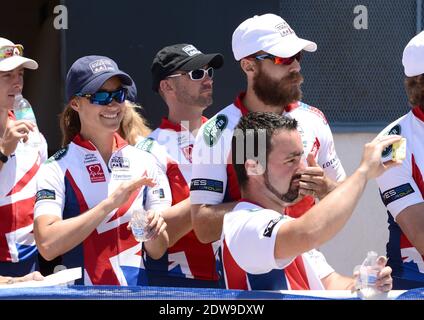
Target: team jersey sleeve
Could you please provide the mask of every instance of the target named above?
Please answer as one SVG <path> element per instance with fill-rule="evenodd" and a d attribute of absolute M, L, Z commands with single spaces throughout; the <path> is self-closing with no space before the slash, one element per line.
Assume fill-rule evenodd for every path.
<path fill-rule="evenodd" d="M 303 259 L 307 259 L 313 270 L 315 274 L 319 277 L 317 278 L 322 279 L 326 277 L 335 271 L 328 263 L 326 260 L 324 255 L 319 251 L 315 249 L 314 249 L 302 254 Z"/>
<path fill-rule="evenodd" d="M 34 210 L 34 221 L 38 216 L 45 215 L 54 215 L 60 218 L 63 218 L 63 211 L 65 203 L 65 191 L 64 174 L 59 166 L 55 161 L 43 163 L 37 175 L 37 182 L 36 180 L 37 188 Z"/>
<path fill-rule="evenodd" d="M 144 205 L 146 210 L 157 210 L 161 211 L 170 207 L 172 203 L 172 196 L 171 191 L 166 173 L 162 169 L 160 164 L 155 157 L 149 154 L 149 158 L 151 161 L 151 167 L 148 176 L 153 178 L 156 182 L 156 185 L 153 187 L 148 187 L 146 194 L 145 203 Z"/>
<path fill-rule="evenodd" d="M 283 222 L 284 224 L 289 218 L 270 210 L 261 210 L 256 212 L 244 210 L 234 211 L 225 215 L 224 220 L 224 234 L 225 241 L 232 256 L 239 266 L 245 271 L 252 274 L 259 274 L 266 273 L 274 269 L 282 269 L 292 262 L 293 258 L 281 260 L 276 260 L 274 254 L 275 243 L 278 230 Z"/>
<path fill-rule="evenodd" d="M 221 131 L 215 129 L 220 127 L 220 121 L 229 121 L 219 115 L 214 117 L 204 124 L 198 132 L 192 152 L 192 175 L 190 189 L 190 200 L 192 204 L 218 204 L 223 202 L 226 193 L 228 177 L 227 176 L 227 165 L 231 148 L 232 130 L 224 129 Z"/>
<path fill-rule="evenodd" d="M 399 213 L 408 207 L 423 202 L 424 200 L 417 185 L 412 176 L 412 172 L 411 153 L 407 151 L 407 156 L 401 165 L 392 168 L 376 179 L 378 186 L 379 186 L 381 198 L 384 204 L 395 220 Z M 391 157 L 391 153 L 388 156 L 389 159 Z M 385 157 L 383 161 L 387 160 Z"/>
<path fill-rule="evenodd" d="M 332 133 L 328 123 L 326 124 L 319 122 L 321 127 L 316 133 L 321 145 L 318 151 L 317 160 L 318 164 L 322 167 L 324 171 L 326 176 L 330 178 L 334 181 L 340 181 L 346 179 L 346 174 L 341 162 L 337 154 Z"/>

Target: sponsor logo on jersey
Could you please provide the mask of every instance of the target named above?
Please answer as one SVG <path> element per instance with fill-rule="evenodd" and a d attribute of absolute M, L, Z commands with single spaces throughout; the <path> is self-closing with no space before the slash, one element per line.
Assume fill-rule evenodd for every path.
<path fill-rule="evenodd" d="M 98 163 L 96 164 L 94 164 L 86 166 L 88 172 L 92 183 L 104 182 L 106 181 L 105 177 L 104 172 L 101 165 Z"/>
<path fill-rule="evenodd" d="M 96 155 L 94 154 L 86 154 L 84 157 L 84 164 L 95 162 L 97 162 L 98 161 Z"/>
<path fill-rule="evenodd" d="M 203 136 L 205 143 L 211 147 L 213 147 L 217 142 L 221 136 L 223 132 L 223 130 L 227 127 L 228 123 L 228 119 L 226 115 L 220 114 L 219 114 L 208 121 L 205 126 Z"/>
<path fill-rule="evenodd" d="M 401 133 L 401 126 L 398 124 L 391 129 L 389 131 L 387 134 L 383 134 L 386 135 L 400 135 Z M 392 144 L 384 149 L 382 153 L 382 157 L 386 157 L 390 155 L 392 151 Z"/>
<path fill-rule="evenodd" d="M 158 195 L 160 199 L 166 198 L 165 197 L 164 189 L 162 188 L 158 188 L 160 189 L 153 190 L 153 192 L 152 192 L 154 195 Z"/>
<path fill-rule="evenodd" d="M 154 139 L 150 138 L 147 138 L 142 141 L 136 144 L 135 147 L 139 149 L 150 153 L 154 143 Z"/>
<path fill-rule="evenodd" d="M 324 169 L 331 166 L 337 162 L 337 158 L 334 158 L 330 160 L 323 164 L 325 165 L 322 166 L 323 168 Z"/>
<path fill-rule="evenodd" d="M 388 190 L 381 194 L 381 197 L 383 202 L 386 206 L 392 202 L 393 202 L 406 196 L 415 192 L 410 183 L 405 183 L 407 184 L 404 184 Z"/>
<path fill-rule="evenodd" d="M 130 162 L 128 158 L 122 157 L 118 157 L 116 156 L 112 158 L 110 163 L 112 171 L 115 170 L 129 170 L 130 168 Z"/>
<path fill-rule="evenodd" d="M 210 179 L 192 179 L 191 184 L 190 190 L 193 191 L 208 191 L 220 193 L 223 193 L 223 181 L 214 180 Z"/>
<path fill-rule="evenodd" d="M 64 157 L 66 154 L 68 150 L 68 146 L 65 147 L 59 150 L 46 161 L 46 163 L 51 163 L 49 162 L 57 161 Z"/>
<path fill-rule="evenodd" d="M 270 238 L 272 234 L 274 228 L 283 217 L 282 215 L 281 217 L 271 220 L 268 224 L 264 231 L 263 235 L 264 237 L 268 237 Z"/>
<path fill-rule="evenodd" d="M 112 175 L 112 180 L 121 181 L 128 181 L 132 179 L 133 175 L 131 174 L 116 173 L 116 170 Z"/>
<path fill-rule="evenodd" d="M 53 190 L 44 189 L 42 190 L 37 191 L 36 195 L 36 199 L 35 202 L 37 202 L 41 200 L 54 200 L 56 199 L 55 195 L 55 191 Z"/>

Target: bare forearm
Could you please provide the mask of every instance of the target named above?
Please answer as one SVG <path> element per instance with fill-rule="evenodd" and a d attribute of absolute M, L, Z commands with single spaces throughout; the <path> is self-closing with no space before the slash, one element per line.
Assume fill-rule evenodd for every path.
<path fill-rule="evenodd" d="M 222 232 L 223 219 L 225 214 L 233 209 L 237 202 L 230 202 L 228 203 L 224 203 L 217 205 L 191 205 L 191 213 L 193 228 L 199 240 L 203 243 L 208 243 L 219 240 Z"/>
<path fill-rule="evenodd" d="M 311 209 L 311 214 L 305 215 L 301 218 L 307 221 L 305 225 L 306 231 L 312 236 L 312 240 L 313 248 L 318 247 L 335 236 L 343 227 L 351 216 L 360 197 L 366 185 L 367 181 L 366 175 L 360 171 L 356 171 L 351 177 L 342 183 L 330 193 L 316 206 Z"/>
<path fill-rule="evenodd" d="M 309 210 L 308 213 L 295 220 L 282 224 L 278 231 L 275 249 L 275 257 L 278 259 L 285 259 L 293 257 L 318 247 L 333 237 L 336 233 L 340 231 L 350 217 L 365 186 L 367 180 L 365 175 L 358 170 L 348 179 L 316 205 Z"/>
<path fill-rule="evenodd" d="M 75 217 L 63 220 L 57 220 L 50 223 L 45 220 L 49 216 L 41 216 L 34 221 L 34 233 L 37 245 L 41 253 L 45 259 L 50 260 L 71 250 L 85 240 L 96 228 L 104 219 L 109 212 L 114 209 L 108 205 L 107 199 L 93 208 L 82 214 Z"/>
<path fill-rule="evenodd" d="M 160 234 L 159 235 L 156 239 L 145 242 L 144 247 L 147 253 L 151 258 L 156 259 L 160 259 L 166 251 L 168 247 L 169 240 L 168 235 L 166 231 L 165 231 Z"/>
<path fill-rule="evenodd" d="M 181 202 L 162 212 L 162 216 L 167 224 L 167 231 L 169 239 L 169 247 L 173 246 L 175 243 L 192 230 L 191 214 L 190 205 L 190 201 L 188 197 L 187 199 Z"/>
<path fill-rule="evenodd" d="M 354 289 L 355 281 L 353 277 L 347 277 L 339 274 L 335 272 L 334 272 L 329 275 L 321 280 L 326 290 L 350 290 Z"/>

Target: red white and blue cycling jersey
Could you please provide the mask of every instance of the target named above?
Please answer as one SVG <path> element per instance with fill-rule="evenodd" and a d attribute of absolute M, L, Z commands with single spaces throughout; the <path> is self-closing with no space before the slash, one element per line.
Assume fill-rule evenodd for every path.
<path fill-rule="evenodd" d="M 221 260 L 223 265 L 226 289 L 255 290 L 325 290 L 321 280 L 335 271 L 326 261 L 324 256 L 318 250 L 312 250 L 296 257 L 280 260 L 275 259 L 274 251 L 277 233 L 281 225 L 293 219 L 275 211 L 266 209 L 242 199 L 236 206 L 233 211 L 228 213 L 224 216 L 223 229 L 221 237 Z"/>
<path fill-rule="evenodd" d="M 150 282 L 160 286 L 183 286 L 187 287 L 200 286 L 208 287 L 217 285 L 218 277 L 216 266 L 214 244 L 203 244 L 197 238 L 193 229 L 174 245 L 168 249 L 167 253 L 159 260 L 151 260 L 146 266 L 149 276 Z M 188 198 L 190 194 L 189 186 L 191 179 L 191 153 L 195 139 L 194 135 L 187 129 L 188 125 L 173 123 L 164 117 L 159 127 L 145 140 L 138 143 L 136 147 L 151 153 L 157 158 L 160 166 L 168 178 L 172 194 L 172 206 Z M 207 121 L 206 117 L 202 119 L 203 123 Z"/>
<path fill-rule="evenodd" d="M 31 142 L 32 136 L 29 136 L 29 140 L 26 144 L 19 142 L 15 151 L 9 158 L 0 171 L 0 274 L 4 276 L 22 276 L 32 271 L 36 268 L 37 256 L 37 250 L 34 239 L 33 232 L 33 212 L 36 190 L 36 175 L 42 162 L 47 159 L 47 144 L 43 136 L 40 133 L 41 141 L 39 148 L 33 148 L 28 146 Z M 10 111 L 9 116 L 9 120 L 15 120 L 14 114 Z"/>
<path fill-rule="evenodd" d="M 68 219 L 84 213 L 97 205 L 115 191 L 121 183 L 146 175 L 155 179 L 157 183 L 155 187 L 150 188 L 144 187 L 134 192 L 126 203 L 119 208 L 112 211 L 82 243 L 63 255 L 62 264 L 68 268 L 77 267 L 84 267 L 84 285 L 148 285 L 142 256 L 146 255 L 140 243 L 135 240 L 127 226 L 134 208 L 144 207 L 145 209 L 162 210 L 168 208 L 171 203 L 171 196 L 169 186 L 166 178 L 157 167 L 156 160 L 153 156 L 129 145 L 117 134 L 115 134 L 116 151 L 113 152 L 108 163 L 105 163 L 99 152 L 91 142 L 84 140 L 78 134 L 69 145 L 59 151 L 42 166 L 37 181 L 37 193 L 34 214 L 34 219 L 42 215 L 55 215 L 63 219 Z"/>
<path fill-rule="evenodd" d="M 412 111 L 393 122 L 382 131 L 381 134 L 399 134 L 407 139 L 406 158 L 401 165 L 392 168 L 376 179 L 380 190 L 382 200 L 388 211 L 388 218 L 390 235 L 387 249 L 388 263 L 393 270 L 394 289 L 409 289 L 415 287 L 424 287 L 424 258 L 410 242 L 399 226 L 396 221 L 398 216 L 402 211 L 410 206 L 424 202 L 424 114 L 423 109 L 417 106 Z M 392 156 L 392 147 L 390 146 L 383 151 L 383 161 L 390 160 Z"/>
<path fill-rule="evenodd" d="M 242 116 L 249 112 L 242 102 L 245 94 L 241 94 L 234 103 L 222 110 L 202 126 L 198 133 L 192 154 L 193 163 L 190 199 L 192 204 L 217 204 L 240 199 L 240 194 L 236 176 L 231 161 L 231 142 L 234 130 Z M 335 150 L 332 134 L 326 118 L 320 110 L 301 102 L 297 102 L 287 107 L 282 115 L 298 120 L 298 130 L 302 139 L 305 155 L 311 152 L 315 155 L 316 161 L 323 169 L 326 175 L 337 182 L 347 177 Z M 286 208 L 286 213 L 293 217 L 298 217 L 309 209 L 314 203 L 314 198 L 307 196 L 293 206 Z"/>

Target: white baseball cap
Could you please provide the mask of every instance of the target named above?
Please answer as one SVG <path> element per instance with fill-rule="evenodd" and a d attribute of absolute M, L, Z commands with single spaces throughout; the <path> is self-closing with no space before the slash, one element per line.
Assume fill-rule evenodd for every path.
<path fill-rule="evenodd" d="M 31 59 L 23 57 L 23 45 L 16 45 L 8 39 L 0 37 L 0 71 L 10 71 L 20 66 L 30 69 L 38 69 L 38 63 Z"/>
<path fill-rule="evenodd" d="M 232 48 L 234 56 L 237 61 L 252 54 L 262 50 L 273 55 L 285 58 L 291 57 L 302 50 L 312 52 L 316 51 L 317 47 L 316 43 L 303 39 L 298 37 L 285 20 L 274 14 L 266 14 L 258 16 L 257 15 L 242 22 L 235 30 L 232 37 Z"/>
<path fill-rule="evenodd" d="M 402 61 L 404 68 L 405 76 L 412 77 L 424 74 L 424 31 L 413 37 L 404 49 Z"/>

